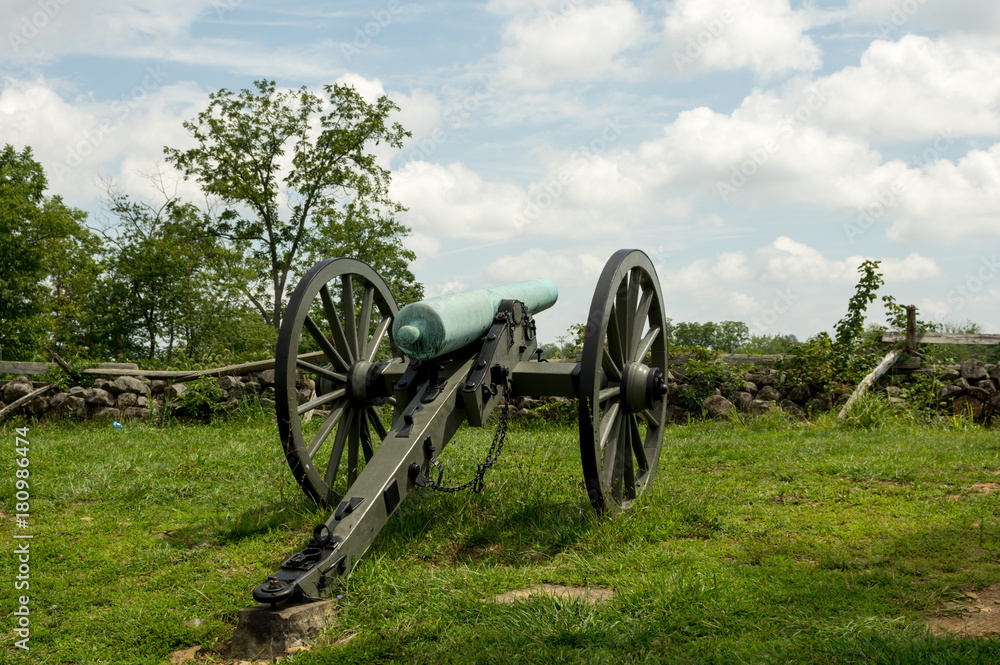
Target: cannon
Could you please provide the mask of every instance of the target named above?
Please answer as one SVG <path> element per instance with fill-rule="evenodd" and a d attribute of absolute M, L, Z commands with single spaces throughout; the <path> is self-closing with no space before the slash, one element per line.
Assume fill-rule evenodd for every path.
<path fill-rule="evenodd" d="M 315 527 L 307 546 L 284 561 L 252 594 L 261 603 L 322 599 L 331 595 L 406 497 L 416 489 L 482 489 L 484 475 L 502 451 L 510 401 L 518 396 L 560 396 L 577 398 L 583 483 L 594 510 L 607 515 L 627 510 L 651 485 L 660 456 L 666 412 L 667 328 L 660 286 L 652 262 L 641 250 L 619 250 L 609 259 L 600 276 L 587 317 L 582 354 L 578 362 L 554 363 L 539 360 L 534 315 L 554 304 L 558 294 L 552 281 L 538 280 L 429 299 L 400 308 L 385 281 L 366 263 L 345 257 L 321 261 L 304 275 L 291 296 L 279 331 L 275 378 L 276 415 L 281 442 L 293 475 L 307 496 L 332 510 L 329 519 Z M 463 421 L 482 428 L 503 399 L 490 453 L 471 481 L 456 487 L 443 486 L 439 457 Z M 296 383 L 303 374 L 314 382 L 314 392 L 304 402 Z"/>

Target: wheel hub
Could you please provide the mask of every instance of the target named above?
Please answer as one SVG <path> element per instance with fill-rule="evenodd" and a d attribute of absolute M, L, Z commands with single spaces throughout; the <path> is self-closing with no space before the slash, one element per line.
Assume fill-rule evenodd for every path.
<path fill-rule="evenodd" d="M 381 378 L 382 373 L 387 363 L 371 363 L 362 359 L 352 364 L 347 374 L 347 395 L 352 404 L 359 408 L 366 408 L 370 406 L 380 406 L 386 403 L 388 396 L 385 385 Z M 319 394 L 319 384 L 317 384 L 317 394 Z"/>
<path fill-rule="evenodd" d="M 637 362 L 632 362 L 625 365 L 622 372 L 621 399 L 622 407 L 626 413 L 637 413 L 653 408 L 660 403 L 663 397 L 667 392 L 667 387 L 662 374 L 658 368 L 652 368 Z"/>

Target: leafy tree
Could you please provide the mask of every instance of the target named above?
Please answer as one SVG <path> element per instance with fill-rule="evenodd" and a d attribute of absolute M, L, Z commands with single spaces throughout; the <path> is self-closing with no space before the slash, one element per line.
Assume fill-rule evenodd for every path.
<path fill-rule="evenodd" d="M 43 168 L 33 157 L 29 146 L 19 152 L 8 143 L 0 153 L 0 323 L 0 348 L 7 359 L 28 359 L 40 353 L 47 342 L 51 320 L 47 318 L 46 307 L 54 304 L 45 285 L 54 263 L 60 257 L 60 249 L 75 242 L 86 243 L 89 232 L 84 225 L 85 213 L 66 206 L 58 196 L 46 196 L 47 181 Z"/>
<path fill-rule="evenodd" d="M 882 273 L 877 272 L 881 261 L 866 260 L 859 266 L 858 271 L 861 275 L 854 294 L 849 301 L 847 314 L 835 324 L 837 346 L 846 347 L 850 346 L 860 339 L 864 331 L 865 313 L 868 305 L 875 300 L 878 289 L 884 284 Z"/>
<path fill-rule="evenodd" d="M 734 353 L 748 342 L 750 338 L 748 326 L 744 323 L 733 321 L 724 321 L 719 323 L 709 322 L 704 323 L 690 322 L 682 322 L 669 325 L 671 346 L 680 347 L 701 347 L 727 353 Z"/>
<path fill-rule="evenodd" d="M 349 85 L 326 85 L 322 97 L 305 89 L 278 92 L 274 82 L 262 80 L 236 94 L 224 89 L 211 95 L 208 108 L 184 126 L 199 145 L 189 151 L 165 147 L 168 162 L 199 182 L 206 193 L 219 198 L 225 207 L 214 224 L 215 231 L 232 242 L 251 278 L 240 288 L 268 324 L 279 327 L 285 294 L 293 286 L 292 277 L 305 271 L 308 259 L 349 253 L 374 265 L 402 300 L 419 297 L 423 290 L 406 266 L 415 256 L 400 244 L 408 230 L 393 219 L 404 207 L 389 198 L 390 172 L 378 165 L 371 149 L 382 141 L 398 149 L 409 132 L 387 119 L 398 107 L 384 95 L 370 105 Z"/>

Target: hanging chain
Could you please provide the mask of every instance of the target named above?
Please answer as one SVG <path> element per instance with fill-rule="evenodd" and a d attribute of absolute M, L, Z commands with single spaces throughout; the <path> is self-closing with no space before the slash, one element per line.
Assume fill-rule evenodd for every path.
<path fill-rule="evenodd" d="M 426 486 L 436 491 L 443 492 L 459 492 L 471 487 L 475 493 L 480 493 L 484 487 L 484 477 L 487 471 L 495 465 L 499 458 L 505 442 L 510 409 L 513 396 L 512 382 L 508 380 L 509 368 L 503 367 L 504 393 L 504 403 L 488 454 L 485 460 L 479 464 L 475 476 L 469 481 L 459 486 L 449 487 L 441 485 L 444 470 L 441 464 L 436 458 L 431 460 L 431 464 L 438 470 L 438 476 L 436 481 L 428 477 L 426 481 Z"/>

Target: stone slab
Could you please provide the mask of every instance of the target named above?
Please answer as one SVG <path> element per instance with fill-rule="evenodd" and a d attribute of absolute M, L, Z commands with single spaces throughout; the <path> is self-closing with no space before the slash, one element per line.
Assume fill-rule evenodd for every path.
<path fill-rule="evenodd" d="M 238 616 L 238 624 L 227 656 L 238 659 L 272 659 L 286 654 L 291 650 L 304 646 L 306 642 L 316 636 L 336 619 L 336 599 L 319 601 L 279 607 L 273 611 L 268 603 L 241 609 Z"/>

